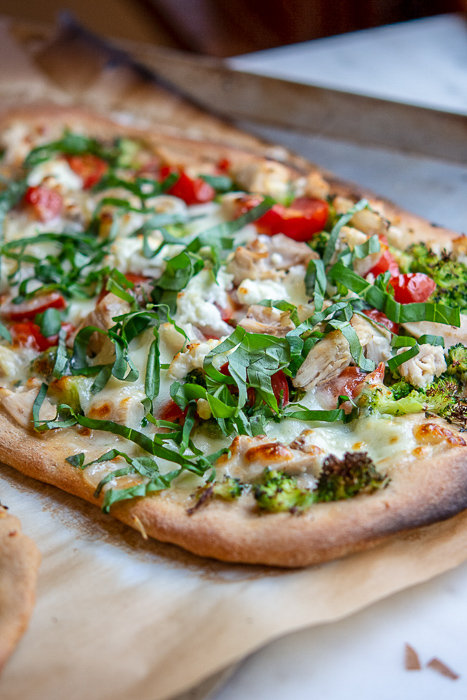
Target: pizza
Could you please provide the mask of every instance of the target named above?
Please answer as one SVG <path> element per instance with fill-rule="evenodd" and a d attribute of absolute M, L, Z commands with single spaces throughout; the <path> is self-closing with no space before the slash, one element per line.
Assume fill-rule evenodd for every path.
<path fill-rule="evenodd" d="M 181 546 L 197 554 L 227 561 L 294 567 L 316 564 L 373 546 L 396 534 L 453 516 L 467 506 L 466 384 L 467 380 L 466 239 L 401 210 L 389 202 L 337 180 L 298 158 L 277 160 L 262 152 L 121 125 L 89 113 L 55 107 L 11 112 L 3 117 L 0 207 L 2 225 L 0 335 L 0 459 L 22 472 L 89 501 L 148 536 Z"/>
<path fill-rule="evenodd" d="M 22 533 L 20 521 L 14 516 L 10 514 L 5 506 L 0 505 L 0 672 L 26 629 L 34 606 L 37 574 L 40 561 L 40 555 L 33 541 Z"/>

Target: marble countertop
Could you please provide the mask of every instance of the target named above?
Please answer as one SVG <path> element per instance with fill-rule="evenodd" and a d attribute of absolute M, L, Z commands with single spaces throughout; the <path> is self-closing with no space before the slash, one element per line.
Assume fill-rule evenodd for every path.
<path fill-rule="evenodd" d="M 285 698 L 339 700 L 356 697 L 366 700 L 458 699 L 467 697 L 467 563 L 431 581 L 398 594 L 342 621 L 294 633 L 272 643 L 243 662 L 220 691 L 214 694 L 213 700 L 281 700 Z M 231 64 L 244 70 L 466 113 L 467 109 L 467 24 L 460 15 L 444 15 L 310 42 L 231 59 Z M 374 149 L 292 134 L 276 129 L 256 128 L 257 133 L 295 149 L 321 165 L 395 199 L 400 204 L 459 231 L 467 230 L 467 167 Z M 404 643 L 410 643 L 419 654 L 423 670 L 409 672 L 404 669 Z M 459 680 L 451 680 L 425 666 L 433 657 L 437 657 L 460 675 Z"/>

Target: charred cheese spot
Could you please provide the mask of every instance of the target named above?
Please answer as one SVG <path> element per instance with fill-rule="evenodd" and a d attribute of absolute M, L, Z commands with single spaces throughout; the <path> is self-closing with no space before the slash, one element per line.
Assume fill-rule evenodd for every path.
<path fill-rule="evenodd" d="M 413 432 L 416 440 L 424 444 L 431 445 L 446 443 L 450 446 L 464 446 L 467 444 L 463 437 L 459 434 L 454 432 L 448 428 L 435 423 L 424 423 L 415 427 Z"/>
<path fill-rule="evenodd" d="M 293 454 L 290 449 L 279 443 L 271 443 L 254 446 L 246 451 L 245 455 L 245 460 L 248 462 L 259 462 L 265 464 L 279 463 L 293 459 Z"/>
<path fill-rule="evenodd" d="M 111 405 L 107 402 L 98 405 L 91 408 L 88 414 L 90 418 L 99 419 L 105 419 L 109 417 L 111 413 L 112 409 Z"/>

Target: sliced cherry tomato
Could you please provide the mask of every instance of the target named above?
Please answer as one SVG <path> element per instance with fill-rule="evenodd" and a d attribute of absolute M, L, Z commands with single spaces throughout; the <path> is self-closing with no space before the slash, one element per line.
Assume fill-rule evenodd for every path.
<path fill-rule="evenodd" d="M 288 382 L 286 376 L 282 370 L 280 370 L 271 376 L 271 383 L 274 394 L 279 406 L 285 407 L 289 402 L 289 387 Z"/>
<path fill-rule="evenodd" d="M 259 233 L 271 236 L 281 233 L 294 240 L 301 242 L 309 241 L 316 232 L 322 231 L 328 218 L 329 206 L 325 200 L 302 197 L 294 200 L 289 207 L 277 203 L 267 212 L 254 223 Z M 239 201 L 237 217 L 248 211 L 261 202 L 263 198 L 256 195 L 248 195 Z"/>
<path fill-rule="evenodd" d="M 103 175 L 107 172 L 109 167 L 106 161 L 92 154 L 85 154 L 83 155 L 77 155 L 67 156 L 68 163 L 71 168 L 83 181 L 83 189 L 90 189 L 102 179 Z"/>
<path fill-rule="evenodd" d="M 187 175 L 183 169 L 166 166 L 163 166 L 160 171 L 160 177 L 161 181 L 165 180 L 171 173 L 179 173 L 179 178 L 167 191 L 168 194 L 175 196 L 183 200 L 188 205 L 200 204 L 212 201 L 216 194 L 214 188 L 200 177 L 192 178 Z"/>
<path fill-rule="evenodd" d="M 161 420 L 177 423 L 177 422 L 181 425 L 183 425 L 188 411 L 188 406 L 184 411 L 171 399 L 159 409 L 157 418 Z"/>
<path fill-rule="evenodd" d="M 388 243 L 386 236 L 379 235 L 381 255 L 377 263 L 371 268 L 367 274 L 371 274 L 375 277 L 387 271 L 391 272 L 391 276 L 395 276 L 399 274 L 399 266 L 389 250 Z"/>
<path fill-rule="evenodd" d="M 19 304 L 15 304 L 10 302 L 1 305 L 0 312 L 1 316 L 12 321 L 20 321 L 33 320 L 38 313 L 43 313 L 46 309 L 51 308 L 62 309 L 66 308 L 66 302 L 63 296 L 57 292 L 52 292 L 48 294 L 35 296 Z"/>
<path fill-rule="evenodd" d="M 58 344 L 58 334 L 48 337 L 43 336 L 38 325 L 30 321 L 14 322 L 9 328 L 14 344 L 31 347 L 42 352 Z M 75 330 L 75 325 L 64 321 L 61 328 L 66 330 L 68 336 L 71 332 Z"/>
<path fill-rule="evenodd" d="M 223 173 L 225 173 L 229 171 L 231 167 L 231 163 L 229 159 L 225 158 L 221 159 L 217 162 L 217 169 Z"/>
<path fill-rule="evenodd" d="M 391 320 L 382 312 L 376 309 L 369 309 L 362 312 L 371 319 L 383 325 L 390 331 L 395 334 L 399 334 L 399 325 Z"/>
<path fill-rule="evenodd" d="M 31 347 L 42 352 L 57 344 L 57 335 L 47 339 L 41 334 L 39 326 L 31 321 L 13 323 L 10 327 L 10 331 L 15 345 L 18 345 Z"/>
<path fill-rule="evenodd" d="M 394 297 L 396 301 L 403 304 L 410 303 L 419 303 L 426 302 L 434 291 L 436 287 L 436 283 L 425 273 L 415 273 L 401 274 L 391 278 L 390 283 L 394 289 Z"/>
<path fill-rule="evenodd" d="M 41 185 L 28 188 L 24 196 L 25 203 L 30 206 L 36 218 L 43 222 L 47 222 L 53 219 L 61 213 L 63 206 L 63 201 L 60 193 L 53 189 Z"/>

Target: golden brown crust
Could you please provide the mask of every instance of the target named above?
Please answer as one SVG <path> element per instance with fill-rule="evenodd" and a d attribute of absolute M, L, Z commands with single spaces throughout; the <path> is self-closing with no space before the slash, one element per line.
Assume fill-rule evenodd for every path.
<path fill-rule="evenodd" d="M 26 629 L 34 607 L 36 582 L 40 559 L 39 551 L 33 541 L 22 533 L 20 521 L 8 512 L 4 507 L 0 506 L 0 672 Z"/>
<path fill-rule="evenodd" d="M 315 564 L 368 548 L 399 532 L 448 518 L 467 507 L 467 447 L 454 447 L 435 458 L 415 461 L 393 472 L 389 488 L 370 497 L 362 496 L 350 500 L 316 505 L 301 517 L 285 514 L 259 515 L 251 497 L 243 497 L 236 505 L 217 501 L 189 516 L 186 511 L 187 504 L 169 492 L 116 505 L 111 509 L 114 516 L 137 529 L 143 527 L 148 534 L 162 541 L 175 543 L 197 554 L 229 561 L 266 564 L 291 567 Z M 82 473 L 64 460 L 71 453 L 85 451 L 90 459 L 102 453 L 97 447 L 89 449 L 89 439 L 72 430 L 38 436 L 23 429 L 0 411 L 0 430 L 4 437 L 0 446 L 0 459 L 24 473 L 94 503 L 93 489 L 85 480 Z M 120 134 L 143 137 L 155 145 L 161 145 L 184 158 L 217 160 L 226 156 L 234 163 L 264 157 L 259 151 L 247 151 L 216 143 L 192 140 L 158 131 L 119 126 L 113 122 L 77 109 L 65 109 L 53 107 L 34 110 L 24 108 L 0 117 L 0 130 L 16 118 L 31 124 L 80 127 L 96 136 L 108 137 Z M 345 196 L 366 197 L 411 239 L 449 241 L 457 234 L 433 226 L 356 187 L 331 179 L 331 192 Z M 291 156 L 289 166 L 292 172 L 300 174 L 313 167 L 300 158 Z"/>
<path fill-rule="evenodd" d="M 288 567 L 303 566 L 320 563 L 374 546 L 394 534 L 449 518 L 467 507 L 467 447 L 454 447 L 434 458 L 413 461 L 399 468 L 389 469 L 391 483 L 387 489 L 369 496 L 361 496 L 345 501 L 317 504 L 303 515 L 277 514 L 259 514 L 251 498 L 245 497 L 236 504 L 213 501 L 190 516 L 186 512 L 190 501 L 175 499 L 170 491 L 117 505 L 112 508 L 113 516 L 139 530 L 143 527 L 147 534 L 161 541 L 177 544 L 196 554 L 228 561 L 265 564 Z M 88 450 L 87 459 L 100 454 L 102 449 L 89 449 L 89 440 L 72 431 L 60 431 L 41 437 L 26 432 L 0 411 L 0 429 L 5 438 L 0 446 L 0 459 L 28 476 L 47 482 L 97 505 L 101 502 L 93 498 L 93 489 L 85 480 L 81 471 L 69 465 L 64 459 L 79 449 Z"/>

